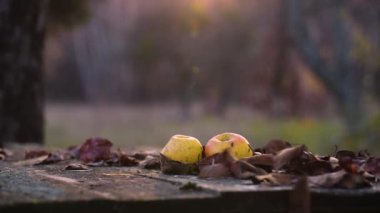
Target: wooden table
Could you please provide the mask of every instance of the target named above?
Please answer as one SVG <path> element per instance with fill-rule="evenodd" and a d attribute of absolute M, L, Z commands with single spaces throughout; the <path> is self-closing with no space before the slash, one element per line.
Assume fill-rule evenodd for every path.
<path fill-rule="evenodd" d="M 298 198 L 300 203 L 294 202 L 292 187 L 274 187 L 253 185 L 250 180 L 239 180 L 231 178 L 207 179 L 200 179 L 195 176 L 174 175 L 163 175 L 160 171 L 143 169 L 135 167 L 93 167 L 88 170 L 83 171 L 65 170 L 66 162 L 56 164 L 33 166 L 18 165 L 8 162 L 0 161 L 0 213 L 11 212 L 57 212 L 71 213 L 78 212 L 82 213 L 89 212 L 155 212 L 196 213 L 205 212 L 209 213 L 216 212 L 296 212 L 306 212 L 296 205 L 303 205 L 305 201 L 310 201 L 310 208 L 312 212 L 353 212 L 357 213 L 372 212 L 380 212 L 380 190 L 376 187 L 370 189 L 352 190 L 336 189 L 332 190 L 324 189 L 311 189 L 309 193 Z"/>

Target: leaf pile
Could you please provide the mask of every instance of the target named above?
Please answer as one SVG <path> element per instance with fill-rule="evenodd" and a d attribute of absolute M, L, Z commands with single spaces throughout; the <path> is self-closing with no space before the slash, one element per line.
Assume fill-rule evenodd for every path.
<path fill-rule="evenodd" d="M 120 150 L 114 151 L 111 149 L 113 145 L 110 141 L 104 138 L 96 137 L 87 139 L 82 145 L 69 147 L 66 151 L 54 152 L 43 150 L 34 150 L 25 152 L 25 157 L 23 161 L 15 162 L 19 165 L 40 165 L 56 163 L 63 161 L 67 161 L 73 159 L 78 160 L 82 163 L 72 163 L 65 167 L 66 170 L 87 170 L 89 166 L 93 167 L 100 166 L 139 166 L 148 169 L 160 169 L 160 159 L 158 153 L 150 152 L 141 152 L 130 154 L 128 154 Z"/>
<path fill-rule="evenodd" d="M 302 179 L 306 180 L 309 187 L 330 188 L 345 188 L 349 189 L 369 187 L 376 183 L 380 177 L 380 158 L 373 157 L 366 151 L 353 152 L 346 150 L 336 150 L 332 156 L 319 156 L 308 151 L 306 145 L 295 145 L 283 140 L 272 140 L 262 147 L 255 149 L 252 157 L 245 158 L 238 160 L 231 156 L 228 152 L 220 153 L 204 158 L 197 164 L 187 165 L 170 159 L 155 152 L 148 152 L 126 153 L 120 150 L 112 151 L 112 142 L 103 138 L 89 138 L 83 144 L 69 148 L 63 152 L 52 152 L 44 150 L 29 151 L 25 153 L 25 160 L 15 163 L 21 165 L 36 165 L 57 163 L 62 161 L 67 163 L 66 170 L 87 170 L 91 167 L 102 166 L 137 166 L 148 169 L 159 169 L 166 174 L 179 174 L 196 175 L 200 178 L 209 178 L 232 177 L 240 179 L 251 179 L 253 184 L 261 184 L 275 186 L 294 185 Z M 7 151 L 0 148 L 0 160 L 11 154 Z M 73 159 L 78 160 L 80 163 L 69 161 Z"/>
<path fill-rule="evenodd" d="M 307 177 L 307 182 L 310 187 L 334 188 L 347 188 L 351 189 L 356 188 L 369 187 L 376 182 L 380 174 L 380 158 L 370 157 L 367 151 L 361 151 L 357 153 L 345 150 L 338 151 L 332 156 L 321 156 L 315 155 L 308 151 L 305 145 L 299 145 L 293 146 L 288 142 L 280 140 L 271 140 L 263 147 L 255 150 L 255 155 L 251 157 L 237 160 L 232 157 L 226 152 L 222 154 L 217 154 L 202 160 L 199 164 L 200 171 L 198 175 L 201 178 L 210 178 L 230 176 L 241 179 L 251 179 L 254 184 L 278 185 L 294 185 L 300 178 Z"/>

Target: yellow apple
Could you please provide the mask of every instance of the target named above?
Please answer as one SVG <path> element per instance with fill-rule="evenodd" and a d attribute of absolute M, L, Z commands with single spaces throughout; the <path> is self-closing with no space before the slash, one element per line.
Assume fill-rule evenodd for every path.
<path fill-rule="evenodd" d="M 208 157 L 218 153 L 222 153 L 226 151 L 228 151 L 229 152 L 231 156 L 235 157 L 236 159 L 240 159 L 245 157 L 249 157 L 253 155 L 253 152 L 247 139 L 239 134 L 226 132 L 228 133 L 223 133 L 215 136 L 210 139 L 207 143 L 205 147 L 205 156 Z"/>
<path fill-rule="evenodd" d="M 175 135 L 171 137 L 171 138 L 164 148 L 162 149 L 161 154 L 170 159 L 176 161 L 186 164 L 191 164 L 198 163 L 202 157 L 202 153 L 203 149 L 202 145 L 199 141 L 199 140 L 193 137 L 184 135 Z"/>

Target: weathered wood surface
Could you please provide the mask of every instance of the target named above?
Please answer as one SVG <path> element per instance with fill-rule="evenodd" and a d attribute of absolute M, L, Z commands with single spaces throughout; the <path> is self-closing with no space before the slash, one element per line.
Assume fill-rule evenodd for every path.
<path fill-rule="evenodd" d="M 66 162 L 50 165 L 28 166 L 0 161 L 0 212 L 66 212 L 114 212 L 174 212 L 179 213 L 192 212 L 293 212 L 300 204 L 294 203 L 294 194 L 291 187 L 269 187 L 253 185 L 250 180 L 238 180 L 230 178 L 208 179 L 200 179 L 194 176 L 178 176 L 164 175 L 155 170 L 147 170 L 134 167 L 94 167 L 84 171 L 65 170 Z M 342 190 L 312 189 L 310 193 L 310 207 L 313 212 L 380 212 L 380 190 L 377 186 L 371 189 L 353 190 Z M 183 186 L 189 183 L 196 183 L 197 189 L 182 190 Z M 308 194 L 302 194 L 296 199 L 302 202 Z"/>

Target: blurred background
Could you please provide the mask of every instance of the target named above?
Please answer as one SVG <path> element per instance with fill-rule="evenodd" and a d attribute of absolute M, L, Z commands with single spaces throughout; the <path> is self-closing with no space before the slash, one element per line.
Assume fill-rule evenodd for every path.
<path fill-rule="evenodd" d="M 298 144 L 306 144 L 311 151 L 326 154 L 333 153 L 337 144 L 339 148 L 358 149 L 367 148 L 373 153 L 380 153 L 380 110 L 380 2 L 373 0 L 302 0 L 154 0 L 51 0 L 49 7 L 49 15 L 44 54 L 46 104 L 45 109 L 45 136 L 47 145 L 63 147 L 80 143 L 90 136 L 105 136 L 118 146 L 131 147 L 162 147 L 174 133 L 188 134 L 198 138 L 204 143 L 215 134 L 227 131 L 235 132 L 246 136 L 253 146 L 260 146 L 270 139 L 279 138 Z"/>

